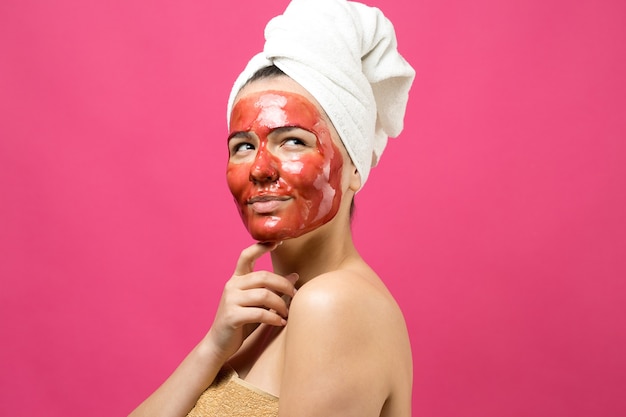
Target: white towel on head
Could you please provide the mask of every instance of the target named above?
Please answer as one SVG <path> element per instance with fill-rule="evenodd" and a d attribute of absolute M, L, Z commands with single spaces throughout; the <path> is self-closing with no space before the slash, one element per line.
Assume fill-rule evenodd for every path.
<path fill-rule="evenodd" d="M 362 184 L 367 180 L 371 167 L 377 163 L 385 147 L 389 136 L 396 137 L 401 132 L 410 87 L 416 73 L 398 52 L 394 28 L 392 24 L 379 9 L 344 0 L 292 0 L 283 14 L 272 19 L 266 26 L 264 51 L 252 58 L 233 86 L 228 105 L 228 120 L 237 93 L 251 76 L 258 70 L 273 64 L 305 88 L 317 100 L 328 115 L 361 176 Z"/>

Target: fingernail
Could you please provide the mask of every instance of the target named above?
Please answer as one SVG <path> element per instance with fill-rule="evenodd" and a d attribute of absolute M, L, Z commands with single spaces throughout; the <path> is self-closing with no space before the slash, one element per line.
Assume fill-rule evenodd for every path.
<path fill-rule="evenodd" d="M 293 286 L 298 281 L 299 277 L 300 276 L 296 273 L 291 273 L 286 277 L 292 284 Z M 292 298 L 297 292 L 297 290 L 294 286 L 294 292 L 293 290 Z"/>

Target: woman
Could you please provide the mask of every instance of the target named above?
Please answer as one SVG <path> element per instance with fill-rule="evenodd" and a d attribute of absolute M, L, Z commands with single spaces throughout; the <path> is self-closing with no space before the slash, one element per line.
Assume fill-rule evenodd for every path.
<path fill-rule="evenodd" d="M 265 51 L 253 58 L 235 84 L 229 102 L 229 120 L 227 180 L 243 221 L 253 238 L 259 242 L 242 251 L 233 275 L 226 284 L 212 326 L 204 338 L 159 389 L 133 412 L 134 416 L 310 416 L 410 416 L 412 374 L 411 351 L 402 313 L 381 280 L 359 255 L 351 238 L 350 217 L 353 200 L 385 146 L 387 135 L 397 135 L 401 129 L 407 96 L 414 72 L 397 52 L 392 26 L 377 9 L 341 0 L 294 0 L 285 12 L 267 25 Z M 271 254 L 273 272 L 253 270 L 255 261 L 266 252 Z"/>

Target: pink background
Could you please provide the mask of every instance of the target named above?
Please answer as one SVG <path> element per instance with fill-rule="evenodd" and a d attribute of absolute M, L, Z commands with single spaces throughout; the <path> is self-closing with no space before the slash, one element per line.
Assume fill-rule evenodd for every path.
<path fill-rule="evenodd" d="M 373 0 L 395 23 L 403 55 L 418 69 L 403 134 L 393 141 L 358 199 L 354 231 L 360 251 L 385 280 L 405 312 L 415 354 L 414 411 L 415 416 L 626 416 L 626 283 L 626 3 L 620 0 L 437 1 Z M 288 1 L 161 1 L 3 0 L 0 9 L 0 416 L 114 416 L 127 414 L 161 382 L 208 329 L 224 281 L 230 276 L 239 251 L 250 243 L 225 184 L 225 105 L 230 85 L 249 57 L 262 47 L 262 29 L 269 17 L 281 12 Z"/>

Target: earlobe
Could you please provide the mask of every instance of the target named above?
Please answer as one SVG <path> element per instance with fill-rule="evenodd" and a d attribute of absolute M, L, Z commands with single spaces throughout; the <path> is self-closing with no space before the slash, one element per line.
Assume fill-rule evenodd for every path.
<path fill-rule="evenodd" d="M 353 167 L 353 169 L 350 175 L 350 183 L 349 188 L 356 193 L 361 187 L 362 183 L 361 182 L 361 177 L 356 167 Z"/>

